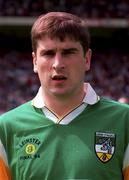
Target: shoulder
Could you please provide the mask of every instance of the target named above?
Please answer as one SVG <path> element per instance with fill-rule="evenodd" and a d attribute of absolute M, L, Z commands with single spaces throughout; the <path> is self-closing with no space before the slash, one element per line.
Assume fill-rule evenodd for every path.
<path fill-rule="evenodd" d="M 103 97 L 100 97 L 100 99 L 97 103 L 92 106 L 89 107 L 92 112 L 94 111 L 100 113 L 104 113 L 102 114 L 106 113 L 108 116 L 110 112 L 110 115 L 119 115 L 123 114 L 128 116 L 129 118 L 129 105 L 127 104 L 121 103 L 117 101 Z"/>
<path fill-rule="evenodd" d="M 98 101 L 97 105 L 98 103 L 97 108 L 103 110 L 105 112 L 106 110 L 107 114 L 109 112 L 111 112 L 111 114 L 118 114 L 122 115 L 123 114 L 128 116 L 129 118 L 129 105 L 127 104 L 118 102 L 114 100 L 101 97 L 99 103 Z"/>
<path fill-rule="evenodd" d="M 129 109 L 129 105 L 125 103 L 121 103 L 117 101 L 110 99 L 102 97 L 100 99 L 100 103 L 103 105 L 111 107 L 123 109 L 127 109 L 128 110 Z"/>
<path fill-rule="evenodd" d="M 4 120 L 4 122 L 11 120 L 9 119 L 15 119 L 16 117 L 20 117 L 21 115 L 24 116 L 27 111 L 31 111 L 32 107 L 31 105 L 31 101 L 28 101 L 28 102 L 17 107 L 5 113 L 0 116 L 0 122 L 1 124 Z"/>

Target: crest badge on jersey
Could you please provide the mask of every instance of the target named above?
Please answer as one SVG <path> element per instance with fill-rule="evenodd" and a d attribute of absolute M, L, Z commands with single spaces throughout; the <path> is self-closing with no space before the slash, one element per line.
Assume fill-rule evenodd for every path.
<path fill-rule="evenodd" d="M 114 133 L 98 132 L 96 132 L 95 135 L 95 150 L 96 154 L 100 161 L 104 163 L 108 162 L 112 158 L 115 151 L 115 145 L 116 137 Z"/>

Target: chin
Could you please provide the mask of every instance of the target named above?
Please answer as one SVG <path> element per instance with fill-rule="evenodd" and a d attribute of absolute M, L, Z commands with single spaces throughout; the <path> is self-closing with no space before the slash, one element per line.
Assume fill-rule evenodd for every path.
<path fill-rule="evenodd" d="M 59 95 L 64 95 L 68 93 L 69 92 L 63 89 L 53 89 L 49 91 L 52 93 L 50 94 Z"/>

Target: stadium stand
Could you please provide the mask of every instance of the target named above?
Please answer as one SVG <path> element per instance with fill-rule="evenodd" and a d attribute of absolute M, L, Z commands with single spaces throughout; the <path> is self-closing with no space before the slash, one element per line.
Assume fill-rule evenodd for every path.
<path fill-rule="evenodd" d="M 10 51 L 12 52 L 6 52 L 0 54 L 0 73 L 2 78 L 0 78 L 0 112 L 3 112 L 8 110 L 18 105 L 23 103 L 28 99 L 32 98 L 34 92 L 35 93 L 36 92 L 38 84 L 37 77 L 33 75 L 32 63 L 31 60 L 30 55 L 29 53 L 14 51 Z"/>
<path fill-rule="evenodd" d="M 92 0 L 76 0 L 72 1 L 66 0 L 36 0 L 38 1 L 30 0 L 0 0 L 0 76 L 1 74 L 0 83 L 0 114 L 1 114 L 33 98 L 37 91 L 39 86 L 38 78 L 33 72 L 31 53 L 30 49 L 26 47 L 30 37 L 28 37 L 24 40 L 22 36 L 26 33 L 25 28 L 28 23 L 29 27 L 32 24 L 31 17 L 35 17 L 43 13 L 50 11 L 65 11 L 74 13 L 83 16 L 89 20 L 88 23 L 92 26 L 99 28 L 101 25 L 103 29 L 98 33 L 98 30 L 92 28 L 98 38 L 93 39 L 92 47 L 93 47 L 92 67 L 88 74 L 86 78 L 94 87 L 98 93 L 103 96 L 117 100 L 121 97 L 127 97 L 129 100 L 129 59 L 128 46 L 125 45 L 125 41 L 129 41 L 129 35 L 127 29 L 129 25 L 128 17 L 129 18 L 129 0 L 113 0 L 115 1 L 107 0 L 98 0 L 100 1 Z M 105 26 L 111 26 L 106 30 L 111 31 L 109 39 L 107 33 L 106 40 L 100 41 L 102 33 L 105 37 Z M 114 26 L 120 27 L 120 30 L 112 32 Z M 10 17 L 14 18 L 7 23 L 5 17 L 10 18 Z M 16 21 L 15 17 L 22 18 Z M 24 27 L 22 30 L 22 21 Z M 29 21 L 25 21 L 29 17 Z M 17 26 L 19 22 L 20 22 L 20 26 Z M 108 47 L 108 51 L 106 51 L 107 45 Z M 113 48 L 116 46 L 115 51 Z M 105 21 L 101 21 L 102 18 Z M 19 49 L 15 48 L 19 46 Z M 21 36 L 19 40 L 17 39 Z"/>
<path fill-rule="evenodd" d="M 84 17 L 97 18 L 95 17 L 101 18 L 99 17 L 112 18 L 128 18 L 129 16 L 129 1 L 127 0 L 113 0 L 115 1 L 109 0 L 98 0 L 100 1 L 92 0 L 76 0 L 72 1 L 66 0 L 20 0 L 1 0 L 0 3 L 0 16 L 37 16 L 42 13 L 44 13 L 50 11 L 68 11 L 79 15 L 83 15 Z"/>
<path fill-rule="evenodd" d="M 4 52 L 4 54 L 0 54 L 0 73 L 2 77 L 0 80 L 0 114 L 19 105 L 33 98 L 37 91 L 39 86 L 38 79 L 36 75 L 33 72 L 31 53 L 27 52 L 9 51 L 11 52 Z M 129 61 L 129 55 L 125 55 L 117 53 L 95 53 L 92 58 L 92 67 L 87 76 L 86 75 L 86 80 L 89 80 L 99 94 L 104 96 L 110 98 L 117 100 L 121 96 L 125 96 L 129 98 Z"/>

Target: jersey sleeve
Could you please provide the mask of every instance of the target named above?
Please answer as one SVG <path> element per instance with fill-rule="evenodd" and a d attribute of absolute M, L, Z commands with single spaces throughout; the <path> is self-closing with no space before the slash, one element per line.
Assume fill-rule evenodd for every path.
<path fill-rule="evenodd" d="M 128 144 L 125 154 L 123 164 L 123 168 L 124 180 L 129 180 L 129 146 Z"/>
<path fill-rule="evenodd" d="M 0 180 L 11 180 L 11 174 L 8 166 L 7 157 L 4 147 L 0 139 Z"/>

